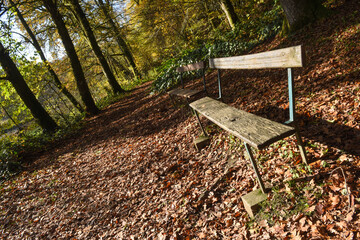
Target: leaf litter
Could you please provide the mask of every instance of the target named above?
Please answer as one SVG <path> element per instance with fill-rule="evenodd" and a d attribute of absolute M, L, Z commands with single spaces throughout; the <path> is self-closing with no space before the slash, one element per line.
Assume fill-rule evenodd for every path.
<path fill-rule="evenodd" d="M 149 82 L 132 91 L 131 95 L 103 110 L 98 116 L 86 119 L 84 126 L 77 134 L 54 142 L 41 152 L 27 153 L 23 156 L 27 171 L 1 185 L 0 206 L 0 229 L 2 238 L 7 239 L 253 239 L 355 239 L 360 237 L 360 222 L 358 214 L 360 206 L 359 185 L 360 150 L 359 81 L 359 45 L 354 43 L 360 39 L 359 7 L 356 1 L 348 1 L 338 8 L 331 18 L 309 26 L 295 35 L 287 38 L 278 37 L 254 50 L 259 52 L 274 48 L 302 44 L 306 49 L 308 65 L 303 69 L 295 71 L 296 100 L 299 124 L 311 162 L 310 167 L 303 166 L 293 137 L 277 143 L 257 153 L 260 169 L 265 182 L 272 185 L 273 189 L 261 211 L 253 220 L 248 217 L 241 201 L 241 196 L 257 188 L 256 179 L 241 142 L 204 119 L 212 139 L 210 146 L 197 153 L 192 144 L 193 138 L 200 134 L 196 121 L 186 107 L 174 108 L 166 95 L 148 95 Z M 248 111 L 280 122 L 286 120 L 287 107 L 287 94 L 286 75 L 281 71 L 228 71 L 223 73 L 224 102 Z M 208 73 L 209 92 L 216 96 L 216 73 Z M 191 86 L 201 88 L 201 79 L 197 79 Z"/>

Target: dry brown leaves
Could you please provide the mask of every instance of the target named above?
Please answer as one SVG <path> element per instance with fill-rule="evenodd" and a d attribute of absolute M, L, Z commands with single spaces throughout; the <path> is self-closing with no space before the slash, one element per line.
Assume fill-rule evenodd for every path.
<path fill-rule="evenodd" d="M 87 120 L 85 127 L 76 135 L 52 144 L 45 152 L 28 154 L 25 158 L 29 163 L 27 171 L 2 185 L 0 191 L 0 229 L 2 238 L 19 239 L 198 239 L 355 239 L 360 237 L 359 201 L 360 133 L 359 102 L 359 45 L 360 27 L 356 20 L 360 18 L 359 7 L 356 1 L 348 1 L 326 22 L 321 22 L 288 39 L 277 38 L 264 48 L 300 44 L 306 46 L 309 63 L 305 69 L 295 71 L 299 77 L 295 80 L 300 127 L 312 161 L 310 173 L 299 165 L 300 160 L 294 138 L 287 139 L 260 152 L 260 167 L 266 182 L 279 187 L 278 192 L 287 197 L 285 207 L 272 212 L 274 217 L 250 221 L 241 202 L 241 196 L 257 188 L 254 174 L 239 142 L 213 125 L 208 129 L 212 136 L 211 146 L 197 153 L 192 146 L 192 139 L 200 133 L 194 117 L 190 116 L 186 108 L 174 109 L 166 95 L 152 96 L 147 95 L 148 84 L 143 85 L 126 98 L 102 111 L 99 116 Z M 286 76 L 283 71 L 230 71 L 223 76 L 225 102 L 266 117 L 280 121 L 286 120 L 287 113 Z M 213 73 L 207 76 L 210 91 L 216 96 L 216 79 Z M 306 207 L 293 215 L 285 215 L 302 204 Z M 305 201 L 300 204 L 295 196 L 300 196 Z M 201 79 L 195 85 L 201 89 Z M 349 192 L 344 191 L 346 182 Z"/>

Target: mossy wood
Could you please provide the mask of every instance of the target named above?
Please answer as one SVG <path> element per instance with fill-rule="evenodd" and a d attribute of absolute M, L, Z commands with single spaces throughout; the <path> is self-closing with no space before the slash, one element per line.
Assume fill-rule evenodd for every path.
<path fill-rule="evenodd" d="M 246 211 L 247 211 L 250 217 L 253 218 L 256 214 L 260 208 L 260 203 L 266 200 L 267 200 L 267 194 L 265 194 L 259 189 L 257 189 L 241 197 L 242 200 Z"/>
<path fill-rule="evenodd" d="M 254 148 L 261 149 L 272 143 L 291 135 L 295 133 L 295 128 L 249 113 L 230 106 L 224 103 L 208 97 L 206 97 L 191 103 L 190 106 L 197 111 L 216 124 L 247 143 Z"/>

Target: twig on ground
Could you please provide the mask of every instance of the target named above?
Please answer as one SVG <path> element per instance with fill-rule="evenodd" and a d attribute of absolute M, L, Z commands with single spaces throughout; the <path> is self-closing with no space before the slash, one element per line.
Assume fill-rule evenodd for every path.
<path fill-rule="evenodd" d="M 329 173 L 330 176 L 330 178 L 333 173 L 334 172 L 339 169 L 340 169 L 344 178 L 346 193 L 346 194 L 348 197 L 348 203 L 349 205 L 348 206 L 350 210 L 351 206 L 351 198 L 349 189 L 348 189 L 346 177 L 344 171 L 342 167 L 338 167 L 336 168 Z"/>

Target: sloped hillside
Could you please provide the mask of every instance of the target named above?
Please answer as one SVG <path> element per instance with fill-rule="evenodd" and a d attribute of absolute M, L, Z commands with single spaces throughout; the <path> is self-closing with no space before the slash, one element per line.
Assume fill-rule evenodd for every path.
<path fill-rule="evenodd" d="M 212 138 L 210 146 L 196 153 L 191 141 L 200 133 L 194 116 L 190 115 L 187 108 L 174 108 L 166 95 L 148 95 L 150 83 L 145 84 L 135 90 L 127 97 L 103 110 L 99 116 L 87 119 L 83 128 L 77 134 L 53 143 L 41 152 L 27 153 L 24 157 L 27 167 L 25 172 L 0 186 L 0 231 L 3 239 L 99 239 L 348 239 L 360 238 L 360 201 L 359 197 L 360 151 L 360 118 L 359 113 L 360 91 L 360 65 L 359 61 L 360 45 L 360 7 L 357 0 L 352 0 L 336 8 L 331 16 L 287 37 L 278 37 L 257 48 L 254 52 L 301 44 L 306 48 L 307 67 L 295 70 L 296 104 L 301 133 L 305 139 L 311 167 L 303 166 L 293 137 L 277 143 L 265 150 L 258 152 L 260 169 L 266 183 L 273 186 L 269 199 L 255 219 L 248 219 L 240 197 L 258 187 L 251 165 L 244 155 L 244 149 L 240 141 L 208 122 L 207 129 Z M 279 121 L 285 120 L 287 115 L 287 92 L 286 71 L 271 70 L 267 71 L 223 71 L 224 101 L 239 108 Z M 212 94 L 216 97 L 216 72 L 209 72 L 206 77 Z M 201 79 L 197 79 L 193 87 L 201 88 Z"/>

